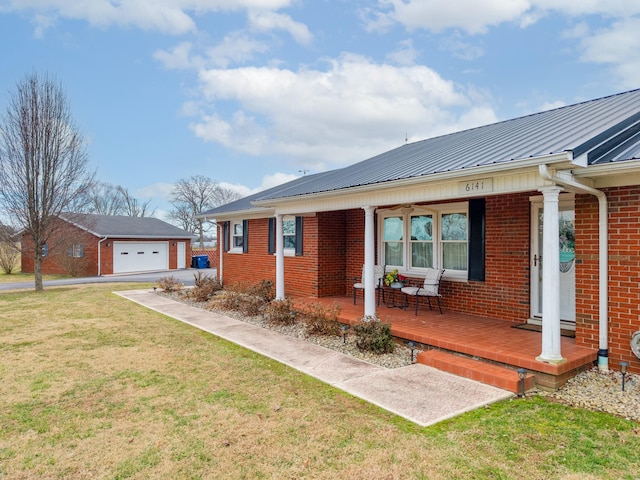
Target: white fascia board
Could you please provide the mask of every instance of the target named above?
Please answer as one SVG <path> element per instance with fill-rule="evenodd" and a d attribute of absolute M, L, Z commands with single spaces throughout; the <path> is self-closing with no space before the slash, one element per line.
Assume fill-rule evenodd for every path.
<path fill-rule="evenodd" d="M 311 201 L 315 199 L 320 200 L 330 197 L 353 195 L 392 189 L 401 189 L 427 183 L 440 183 L 467 179 L 471 177 L 487 176 L 520 170 L 525 170 L 533 167 L 537 168 L 539 164 L 558 164 L 558 166 L 571 167 L 573 156 L 572 152 L 568 151 L 541 156 L 514 160 L 504 163 L 475 167 L 429 175 L 348 188 L 343 189 L 275 199 L 269 199 L 253 202 L 257 206 L 277 208 L 282 205 L 292 204 Z"/>
<path fill-rule="evenodd" d="M 240 218 L 245 219 L 254 219 L 272 217 L 275 215 L 275 208 L 253 208 L 251 209 L 240 210 L 221 213 L 214 216 L 199 215 L 195 218 L 201 218 L 208 221 L 212 220 L 217 222 L 220 221 L 235 220 Z"/>

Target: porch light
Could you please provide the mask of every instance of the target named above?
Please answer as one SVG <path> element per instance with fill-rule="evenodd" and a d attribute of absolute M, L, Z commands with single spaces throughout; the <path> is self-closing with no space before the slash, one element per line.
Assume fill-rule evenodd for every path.
<path fill-rule="evenodd" d="M 343 344 L 346 344 L 347 329 L 348 331 L 349 327 L 350 326 L 345 324 L 341 326 L 341 329 L 343 333 Z"/>
<path fill-rule="evenodd" d="M 625 389 L 625 380 L 627 371 L 629 364 L 630 363 L 624 361 L 619 363 L 622 376 L 622 391 L 626 390 Z"/>
<path fill-rule="evenodd" d="M 407 344 L 410 349 L 410 355 L 411 363 L 413 363 L 414 359 L 414 350 L 416 345 L 413 341 L 409 341 L 408 344 Z"/>
<path fill-rule="evenodd" d="M 525 379 L 527 374 L 527 370 L 523 368 L 518 368 L 517 371 L 520 380 L 521 386 L 521 397 L 524 398 L 525 396 Z"/>

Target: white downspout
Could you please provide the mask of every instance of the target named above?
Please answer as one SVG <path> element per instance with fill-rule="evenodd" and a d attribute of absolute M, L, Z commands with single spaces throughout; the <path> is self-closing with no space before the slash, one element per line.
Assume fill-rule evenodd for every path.
<path fill-rule="evenodd" d="M 102 237 L 98 242 L 98 261 L 97 276 L 101 276 L 101 243 L 105 241 L 108 237 Z"/>
<path fill-rule="evenodd" d="M 599 203 L 599 337 L 598 366 L 601 371 L 608 371 L 608 203 L 605 193 L 601 191 L 582 184 L 570 178 L 564 178 L 551 174 L 547 165 L 541 164 L 539 167 L 539 172 L 542 178 L 571 189 L 596 196 Z"/>

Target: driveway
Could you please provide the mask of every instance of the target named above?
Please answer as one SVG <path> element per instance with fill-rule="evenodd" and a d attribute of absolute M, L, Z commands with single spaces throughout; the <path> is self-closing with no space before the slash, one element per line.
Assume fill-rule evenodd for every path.
<path fill-rule="evenodd" d="M 216 276 L 217 272 L 216 269 L 189 269 L 152 272 L 86 277 L 70 278 L 55 280 L 50 280 L 42 282 L 45 287 L 97 283 L 150 282 L 156 282 L 162 278 L 172 276 L 186 285 L 194 285 L 194 276 L 201 271 L 203 275 Z M 0 291 L 30 289 L 34 288 L 34 281 L 22 282 L 16 282 L 0 283 Z"/>

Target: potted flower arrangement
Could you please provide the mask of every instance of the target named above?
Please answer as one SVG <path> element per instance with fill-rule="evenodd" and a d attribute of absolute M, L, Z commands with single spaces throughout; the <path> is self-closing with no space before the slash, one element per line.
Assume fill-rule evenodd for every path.
<path fill-rule="evenodd" d="M 394 269 L 393 271 L 386 274 L 384 278 L 384 282 L 386 286 L 389 286 L 395 288 L 401 288 L 404 284 L 406 277 L 398 273 L 398 269 Z"/>

